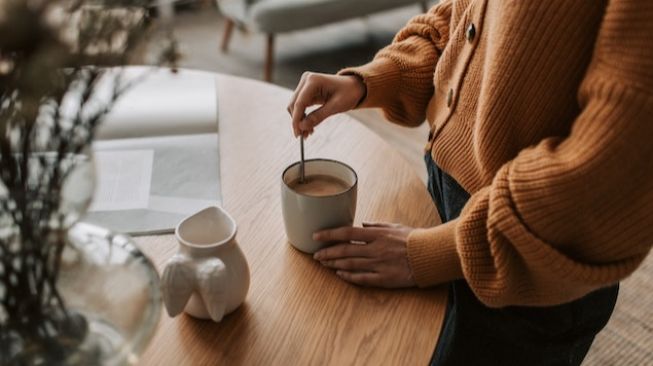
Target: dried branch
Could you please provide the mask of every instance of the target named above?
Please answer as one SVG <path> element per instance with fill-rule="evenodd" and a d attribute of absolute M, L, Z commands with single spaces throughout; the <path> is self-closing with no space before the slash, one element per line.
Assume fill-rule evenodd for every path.
<path fill-rule="evenodd" d="M 80 323 L 68 312 L 56 286 L 63 251 L 66 244 L 66 229 L 75 213 L 67 212 L 61 199 L 62 190 L 80 160 L 78 156 L 92 143 L 96 129 L 121 95 L 133 84 L 124 82 L 121 72 L 107 71 L 108 67 L 127 65 L 156 35 L 157 27 L 150 15 L 150 1 L 107 0 L 0 0 L 0 288 L 0 363 L 26 363 L 16 353 L 16 347 L 52 347 L 56 336 L 70 331 L 70 323 Z M 174 67 L 178 57 L 174 42 L 170 41 L 161 51 L 161 63 Z M 99 92 L 107 82 L 111 87 L 110 95 L 103 100 Z"/>

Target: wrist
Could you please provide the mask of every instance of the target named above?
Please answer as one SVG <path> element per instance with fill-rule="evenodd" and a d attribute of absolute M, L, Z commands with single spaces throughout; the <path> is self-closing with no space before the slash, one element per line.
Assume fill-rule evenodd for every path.
<path fill-rule="evenodd" d="M 407 254 L 409 262 L 414 279 L 418 286 L 425 287 L 439 284 L 457 279 L 463 278 L 463 274 L 461 262 L 457 252 L 455 238 L 455 228 L 458 220 L 453 220 L 429 229 L 415 229 L 409 235 L 407 242 Z"/>
<path fill-rule="evenodd" d="M 371 62 L 360 67 L 348 68 L 341 70 L 337 75 L 350 76 L 356 76 L 363 80 L 366 92 L 359 104 L 356 108 L 386 108 L 396 102 L 396 99 L 402 88 L 401 77 L 401 70 L 397 64 L 392 60 L 387 58 L 377 58 Z"/>
<path fill-rule="evenodd" d="M 354 102 L 354 108 L 359 107 L 365 99 L 367 95 L 367 87 L 362 76 L 355 74 L 346 74 L 341 76 L 346 78 L 349 89 L 350 87 L 354 92 L 353 98 Z"/>

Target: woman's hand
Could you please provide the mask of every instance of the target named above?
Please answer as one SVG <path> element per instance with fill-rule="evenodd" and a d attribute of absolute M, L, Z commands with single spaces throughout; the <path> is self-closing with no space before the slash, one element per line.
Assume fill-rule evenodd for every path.
<path fill-rule="evenodd" d="M 312 133 L 315 127 L 325 119 L 332 115 L 348 111 L 356 107 L 366 94 L 366 86 L 358 76 L 349 76 L 333 75 L 305 72 L 302 77 L 287 108 L 292 117 L 293 132 L 296 137 L 301 134 L 306 137 Z M 306 109 L 315 105 L 322 105 L 309 114 L 305 114 Z"/>
<path fill-rule="evenodd" d="M 344 280 L 359 285 L 392 288 L 412 287 L 416 285 L 408 260 L 406 244 L 408 236 L 413 229 L 405 226 L 394 224 L 363 224 L 363 228 L 351 227 L 343 227 L 319 232 L 314 234 L 314 239 L 320 241 L 333 241 L 338 243 L 315 253 L 314 258 L 319 261 L 325 266 L 336 270 L 336 274 Z"/>

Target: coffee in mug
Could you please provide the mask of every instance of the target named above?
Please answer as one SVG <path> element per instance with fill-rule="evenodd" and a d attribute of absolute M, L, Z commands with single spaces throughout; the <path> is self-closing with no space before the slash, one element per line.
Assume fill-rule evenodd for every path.
<path fill-rule="evenodd" d="M 313 233 L 321 230 L 353 225 L 356 207 L 357 193 L 357 176 L 354 170 L 345 164 L 334 160 L 322 159 L 305 160 L 305 183 L 300 183 L 300 173 L 299 162 L 290 165 L 282 174 L 282 207 L 284 222 L 289 243 L 294 247 L 306 253 L 313 253 L 330 244 L 312 240 Z"/>
<path fill-rule="evenodd" d="M 297 178 L 287 185 L 294 191 L 301 194 L 318 197 L 329 196 L 345 192 L 350 186 L 344 181 L 332 176 L 321 174 L 317 174 L 313 175 L 305 176 L 305 181 L 301 183 L 301 178 Z"/>

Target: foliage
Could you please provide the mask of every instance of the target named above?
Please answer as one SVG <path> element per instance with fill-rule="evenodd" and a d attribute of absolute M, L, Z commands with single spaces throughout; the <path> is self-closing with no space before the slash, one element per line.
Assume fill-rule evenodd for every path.
<path fill-rule="evenodd" d="M 80 155 L 89 147 L 97 127 L 119 97 L 131 85 L 124 81 L 120 70 L 111 67 L 136 63 L 156 47 L 157 64 L 175 65 L 177 54 L 172 37 L 160 37 L 161 31 L 146 1 L 106 0 L 0 0 L 0 363 L 34 363 L 25 354 L 44 352 L 65 352 L 66 347 L 75 347 L 84 337 L 84 320 L 68 311 L 56 288 L 61 256 L 66 242 L 65 233 L 88 203 L 65 199 L 66 184 L 84 160 Z"/>

